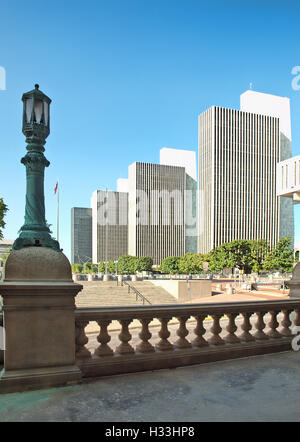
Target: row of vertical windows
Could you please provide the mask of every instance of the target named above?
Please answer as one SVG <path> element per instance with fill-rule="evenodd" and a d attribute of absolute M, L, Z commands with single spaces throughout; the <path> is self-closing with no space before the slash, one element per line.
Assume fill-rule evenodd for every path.
<path fill-rule="evenodd" d="M 212 188 L 213 195 L 205 194 L 204 215 L 208 226 L 210 219 L 211 228 L 203 230 L 199 237 L 200 251 L 206 252 L 222 243 L 229 242 L 235 239 L 267 239 L 274 246 L 278 240 L 279 228 L 279 216 L 278 199 L 276 195 L 276 165 L 280 157 L 279 132 L 279 120 L 276 118 L 217 107 L 213 107 L 200 116 L 199 121 L 199 152 L 199 193 L 203 189 Z M 206 180 L 210 180 L 210 184 L 205 184 Z"/>

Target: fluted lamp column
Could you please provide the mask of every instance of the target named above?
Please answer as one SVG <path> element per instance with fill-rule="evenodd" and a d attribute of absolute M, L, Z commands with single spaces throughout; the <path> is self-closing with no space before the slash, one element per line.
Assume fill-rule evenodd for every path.
<path fill-rule="evenodd" d="M 23 94 L 22 98 L 23 104 L 23 125 L 22 132 L 26 136 L 27 150 L 27 154 L 20 160 L 26 166 L 26 190 L 25 223 L 21 228 L 19 236 L 13 244 L 13 249 L 17 250 L 27 246 L 43 246 L 52 248 L 53 250 L 60 251 L 59 243 L 51 237 L 50 230 L 45 218 L 44 185 L 44 169 L 51 164 L 44 155 L 46 139 L 50 132 L 50 107 L 51 99 L 39 90 L 39 86 L 37 83 L 34 90 Z"/>

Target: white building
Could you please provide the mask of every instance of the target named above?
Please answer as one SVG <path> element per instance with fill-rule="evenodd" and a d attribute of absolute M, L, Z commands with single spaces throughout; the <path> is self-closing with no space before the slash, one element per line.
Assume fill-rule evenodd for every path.
<path fill-rule="evenodd" d="M 276 190 L 277 163 L 291 157 L 291 133 L 289 99 L 255 92 L 251 90 L 241 95 L 241 110 L 236 110 L 213 106 L 199 116 L 199 252 L 205 253 L 223 243 L 239 239 L 266 239 L 274 247 L 279 238 L 287 235 L 294 236 L 293 207 L 288 199 L 277 197 Z"/>

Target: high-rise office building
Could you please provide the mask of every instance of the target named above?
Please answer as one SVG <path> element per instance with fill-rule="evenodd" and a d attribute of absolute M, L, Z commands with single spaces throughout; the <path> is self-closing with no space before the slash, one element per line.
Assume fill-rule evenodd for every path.
<path fill-rule="evenodd" d="M 290 99 L 287 97 L 282 97 L 249 90 L 240 96 L 240 107 L 242 111 L 251 112 L 258 114 L 268 115 L 279 118 L 280 162 L 292 158 L 292 152 L 291 120 L 290 105 Z M 290 236 L 292 240 L 292 246 L 294 243 L 294 213 L 293 202 L 291 199 L 284 197 L 278 197 L 279 215 L 279 237 Z M 276 176 L 278 171 L 278 166 L 276 170 Z"/>
<path fill-rule="evenodd" d="M 124 192 L 120 192 L 97 190 L 93 192 L 91 201 L 92 219 L 92 257 L 94 263 L 109 260 L 117 260 L 119 257 L 128 253 L 128 193 Z"/>
<path fill-rule="evenodd" d="M 82 264 L 86 262 L 91 262 L 92 258 L 92 208 L 87 208 L 73 207 L 71 210 L 71 263 L 78 263 Z"/>
<path fill-rule="evenodd" d="M 290 134 L 288 130 L 290 117 L 286 99 L 257 93 L 253 91 L 247 91 L 241 98 L 241 110 L 237 110 L 213 106 L 199 116 L 199 252 L 205 253 L 223 243 L 238 239 L 267 239 L 273 247 L 281 236 L 289 235 L 293 237 L 293 211 L 289 200 L 281 201 L 276 195 L 276 175 L 277 163 L 291 155 Z M 289 221 L 283 221 L 288 217 Z"/>
<path fill-rule="evenodd" d="M 164 147 L 160 151 L 160 165 L 171 165 L 185 168 L 185 206 L 184 210 L 185 218 L 185 253 L 197 253 L 198 249 L 197 243 L 198 239 L 197 216 L 197 174 L 196 151 L 177 149 Z"/>
<path fill-rule="evenodd" d="M 152 256 L 155 265 L 159 265 L 164 258 L 170 256 L 182 256 L 185 252 L 185 220 L 184 213 L 185 173 L 185 168 L 175 166 L 136 162 L 129 166 L 129 174 L 128 178 L 129 184 L 129 207 L 128 250 L 129 254 L 136 256 Z"/>

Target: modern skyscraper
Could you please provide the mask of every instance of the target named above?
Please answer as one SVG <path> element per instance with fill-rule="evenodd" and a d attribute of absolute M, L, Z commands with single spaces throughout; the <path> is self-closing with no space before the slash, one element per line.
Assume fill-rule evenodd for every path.
<path fill-rule="evenodd" d="M 92 253 L 93 263 L 97 263 L 108 260 L 117 260 L 119 257 L 128 253 L 128 193 L 124 192 L 120 192 L 97 190 L 93 192 L 91 201 L 92 219 Z"/>
<path fill-rule="evenodd" d="M 73 207 L 71 210 L 71 263 L 78 263 L 82 264 L 86 262 L 91 262 L 92 258 L 92 209 L 88 208 Z"/>
<path fill-rule="evenodd" d="M 282 203 L 276 195 L 276 169 L 279 161 L 290 156 L 291 150 L 288 128 L 289 108 L 285 99 L 264 94 L 257 95 L 255 91 L 247 91 L 241 98 L 241 111 L 214 106 L 199 115 L 199 252 L 205 253 L 223 243 L 238 239 L 267 239 L 273 247 L 280 237 L 289 234 L 293 237 L 293 212 L 288 201 Z M 290 217 L 289 221 L 284 223 L 283 218 Z M 272 104 L 276 101 L 276 108 Z"/>
<path fill-rule="evenodd" d="M 292 148 L 290 102 L 289 97 L 282 97 L 249 90 L 241 95 L 240 100 L 240 107 L 242 111 L 251 112 L 275 117 L 279 118 L 280 157 L 279 161 L 284 161 L 292 157 Z M 294 215 L 293 202 L 291 199 L 284 197 L 278 197 L 279 217 L 279 237 L 290 236 L 292 240 L 292 246 L 294 243 Z M 276 170 L 278 171 L 278 166 Z"/>
<path fill-rule="evenodd" d="M 185 168 L 175 166 L 136 162 L 129 166 L 129 210 L 128 249 L 129 254 L 136 256 L 152 256 L 155 265 L 159 265 L 164 258 L 170 256 L 182 256 L 185 252 L 185 225 L 184 206 L 185 202 L 184 198 L 185 190 Z"/>
<path fill-rule="evenodd" d="M 197 240 L 198 242 L 197 213 L 197 173 L 196 152 L 190 150 L 176 149 L 164 147 L 160 151 L 160 165 L 171 165 L 185 168 L 185 206 L 184 210 L 185 218 L 185 253 L 197 253 L 198 249 Z"/>

